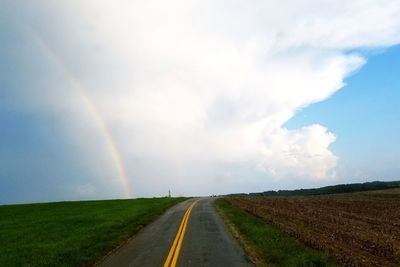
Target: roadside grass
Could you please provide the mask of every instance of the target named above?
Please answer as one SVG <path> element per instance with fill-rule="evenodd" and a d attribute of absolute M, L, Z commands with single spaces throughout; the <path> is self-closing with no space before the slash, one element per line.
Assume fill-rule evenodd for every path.
<path fill-rule="evenodd" d="M 329 260 L 326 256 L 319 252 L 307 247 L 296 240 L 290 237 L 275 227 L 270 225 L 262 220 L 233 206 L 223 199 L 216 199 L 215 204 L 217 209 L 223 217 L 233 234 L 239 241 L 242 245 L 252 261 L 258 266 L 277 266 L 318 267 L 327 266 L 332 267 L 337 265 Z"/>
<path fill-rule="evenodd" d="M 79 266 L 92 265 L 109 251 L 123 243 L 147 224 L 155 219 L 170 207 L 186 199 L 187 198 L 153 198 L 151 199 L 116 200 L 95 201 L 63 202 L 0 206 L 0 266 Z"/>

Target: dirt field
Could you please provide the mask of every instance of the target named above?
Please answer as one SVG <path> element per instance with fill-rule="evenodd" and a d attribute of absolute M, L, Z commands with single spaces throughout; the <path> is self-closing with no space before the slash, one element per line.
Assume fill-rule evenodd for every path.
<path fill-rule="evenodd" d="M 330 195 L 309 197 L 250 197 L 232 198 L 228 199 L 230 203 L 276 226 L 311 247 L 323 251 L 340 264 L 346 266 L 400 266 L 400 189 L 386 190 L 358 193 Z"/>

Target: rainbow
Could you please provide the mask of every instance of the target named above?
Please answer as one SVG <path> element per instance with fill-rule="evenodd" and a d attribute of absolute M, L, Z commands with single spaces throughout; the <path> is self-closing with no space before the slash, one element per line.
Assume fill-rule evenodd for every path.
<path fill-rule="evenodd" d="M 81 88 L 79 92 L 86 105 L 85 105 L 103 136 L 112 159 L 113 159 L 117 173 L 119 179 L 123 188 L 126 198 L 131 198 L 132 195 L 130 189 L 129 180 L 126 171 L 124 162 L 119 151 L 105 122 L 100 113 L 96 108 L 96 107 L 91 99 L 83 89 L 84 88 L 80 86 L 76 88 Z"/>
<path fill-rule="evenodd" d="M 116 145 L 104 119 L 94 103 L 88 94 L 86 89 L 74 76 L 67 68 L 60 58 L 55 53 L 30 27 L 24 27 L 31 36 L 36 40 L 37 44 L 41 47 L 57 66 L 62 71 L 69 82 L 72 86 L 78 93 L 80 97 L 83 101 L 88 112 L 91 116 L 97 127 L 100 131 L 103 137 L 106 146 L 109 152 L 115 168 L 117 176 L 120 182 L 124 192 L 126 198 L 131 198 L 132 194 L 130 188 L 129 180 L 123 159 Z"/>

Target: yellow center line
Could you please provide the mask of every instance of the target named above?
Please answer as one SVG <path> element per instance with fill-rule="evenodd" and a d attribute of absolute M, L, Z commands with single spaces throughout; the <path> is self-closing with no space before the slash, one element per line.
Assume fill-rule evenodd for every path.
<path fill-rule="evenodd" d="M 170 250 L 167 258 L 164 264 L 164 267 L 175 267 L 177 262 L 185 233 L 187 225 L 188 220 L 191 212 L 194 206 L 197 202 L 198 201 L 194 201 L 189 207 L 186 211 L 184 216 L 182 220 L 172 246 Z"/>
<path fill-rule="evenodd" d="M 164 267 L 168 267 L 172 258 L 173 254 L 175 250 L 180 236 L 183 228 L 184 223 L 188 214 L 189 209 L 187 209 L 181 223 L 174 241 L 172 246 L 169 252 L 166 262 L 165 261 Z"/>

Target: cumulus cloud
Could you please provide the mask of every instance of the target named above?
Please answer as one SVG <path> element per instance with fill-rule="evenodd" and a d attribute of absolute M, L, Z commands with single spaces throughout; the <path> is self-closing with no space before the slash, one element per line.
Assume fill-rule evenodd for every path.
<path fill-rule="evenodd" d="M 153 161 L 184 169 L 183 176 L 189 181 L 198 168 L 210 168 L 216 164 L 245 163 L 264 173 L 266 178 L 323 180 L 334 178 L 337 158 L 329 149 L 336 136 L 326 128 L 317 124 L 290 131 L 283 126 L 298 110 L 328 98 L 344 86 L 344 79 L 361 67 L 366 61 L 361 53 L 365 49 L 389 47 L 400 42 L 400 3 L 395 0 L 313 1 L 309 0 L 295 1 L 180 1 L 94 1 L 88 0 L 62 3 L 41 2 L 46 8 L 35 7 L 20 11 L 31 15 L 20 21 L 31 29 L 60 59 L 73 76 L 83 84 L 108 125 L 132 174 L 137 177 L 149 172 L 160 167 L 155 165 L 144 171 L 136 162 Z M 176 172 L 164 173 L 165 180 L 178 184 Z M 224 181 L 229 184 L 234 179 L 247 179 L 243 176 L 237 177 L 231 174 Z M 152 178 L 137 183 L 151 183 Z M 205 177 L 205 183 L 214 181 Z M 39 20 L 34 17 L 39 15 L 43 17 Z M 160 175 L 154 171 L 153 176 Z"/>
<path fill-rule="evenodd" d="M 331 143 L 335 141 L 335 137 L 332 133 L 328 132 L 326 128 L 319 125 L 311 125 L 298 130 L 294 130 L 290 131 L 281 127 L 267 136 L 263 153 L 263 166 L 274 175 L 287 178 L 299 177 L 308 177 L 314 179 L 334 178 L 337 159 L 328 148 Z"/>

